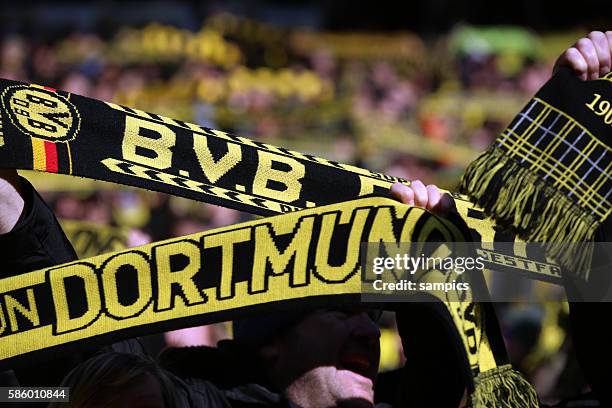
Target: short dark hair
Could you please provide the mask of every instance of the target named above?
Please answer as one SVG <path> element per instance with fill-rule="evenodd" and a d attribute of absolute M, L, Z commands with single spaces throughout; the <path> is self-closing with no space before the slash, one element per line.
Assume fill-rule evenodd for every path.
<path fill-rule="evenodd" d="M 97 355 L 76 366 L 63 380 L 61 386 L 70 388 L 70 406 L 75 408 L 104 403 L 108 406 L 112 406 L 114 401 L 121 395 L 121 390 L 141 379 L 146 374 L 150 374 L 158 381 L 164 400 L 165 408 L 178 408 L 176 392 L 174 384 L 166 372 L 153 360 L 133 354 L 114 352 L 106 352 Z M 47 408 L 62 407 L 62 403 L 50 403 Z"/>

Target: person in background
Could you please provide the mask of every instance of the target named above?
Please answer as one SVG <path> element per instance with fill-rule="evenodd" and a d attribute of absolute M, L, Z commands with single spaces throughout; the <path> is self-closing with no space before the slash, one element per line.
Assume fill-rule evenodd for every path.
<path fill-rule="evenodd" d="M 100 407 L 127 408 L 182 408 L 178 404 L 174 383 L 168 374 L 158 366 L 155 361 L 134 354 L 114 352 L 110 352 L 97 355 L 76 366 L 63 380 L 60 386 L 69 388 L 70 397 L 70 407 L 75 408 Z M 47 408 L 60 408 L 66 404 L 57 402 L 49 404 Z"/>

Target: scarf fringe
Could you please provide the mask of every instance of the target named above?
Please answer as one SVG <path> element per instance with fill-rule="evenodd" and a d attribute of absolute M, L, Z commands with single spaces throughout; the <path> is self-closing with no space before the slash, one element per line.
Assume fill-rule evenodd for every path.
<path fill-rule="evenodd" d="M 503 227 L 513 230 L 518 236 L 526 241 L 542 243 L 551 257 L 583 279 L 588 279 L 593 252 L 595 232 L 598 226 L 597 221 L 563 193 L 555 189 L 533 171 L 521 165 L 496 146 L 493 146 L 471 163 L 461 181 L 461 192 L 467 195 L 479 205 Z"/>
<path fill-rule="evenodd" d="M 518 372 L 512 369 L 511 365 L 504 365 L 479 374 L 474 380 L 475 390 L 470 397 L 469 407 L 474 408 L 535 408 L 539 406 L 536 392 L 529 382 Z"/>

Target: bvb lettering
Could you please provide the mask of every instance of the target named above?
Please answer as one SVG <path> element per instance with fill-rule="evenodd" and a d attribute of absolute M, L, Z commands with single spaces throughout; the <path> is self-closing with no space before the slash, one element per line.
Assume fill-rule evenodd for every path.
<path fill-rule="evenodd" d="M 393 182 L 402 180 L 350 166 L 340 164 L 323 159 L 278 149 L 268 145 L 229 135 L 223 132 L 187 124 L 182 128 L 189 130 L 192 137 L 191 149 L 196 159 L 191 167 L 200 169 L 205 182 L 216 185 L 232 178 L 226 176 L 235 171 L 242 171 L 241 179 L 244 177 L 244 164 L 241 168 L 243 157 L 251 157 L 252 153 L 242 152 L 246 148 L 256 150 L 257 164 L 255 171 L 250 176 L 252 182 L 247 192 L 244 185 L 240 187 L 242 192 L 260 197 L 272 198 L 285 203 L 295 203 L 304 198 L 302 180 L 306 177 L 309 162 L 340 168 L 355 174 L 356 180 L 360 185 L 359 196 L 371 194 L 377 189 L 387 190 Z M 122 144 L 122 159 L 154 169 L 180 173 L 180 169 L 173 169 L 173 154 L 181 140 L 176 135 L 181 126 L 172 126 L 168 123 L 146 117 L 143 111 L 139 116 L 125 115 L 125 129 Z M 215 160 L 210 143 L 213 140 L 223 141 L 226 145 L 223 154 Z M 102 161 L 110 170 L 125 173 L 125 171 L 108 164 L 110 158 Z M 295 211 L 294 207 L 281 207 L 281 212 Z M 115 109 L 122 110 L 117 105 L 110 105 Z M 175 182 L 167 181 L 170 185 L 177 186 Z M 199 183 L 192 177 L 191 183 Z M 167 173 L 166 178 L 175 176 Z"/>

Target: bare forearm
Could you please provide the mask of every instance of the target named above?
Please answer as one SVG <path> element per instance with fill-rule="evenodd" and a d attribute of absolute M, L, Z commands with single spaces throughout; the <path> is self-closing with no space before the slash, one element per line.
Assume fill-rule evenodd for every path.
<path fill-rule="evenodd" d="M 20 184 L 18 176 L 15 170 L 0 169 L 0 234 L 4 234 L 10 232 L 16 224 L 24 208 L 24 201 L 21 192 Z"/>

